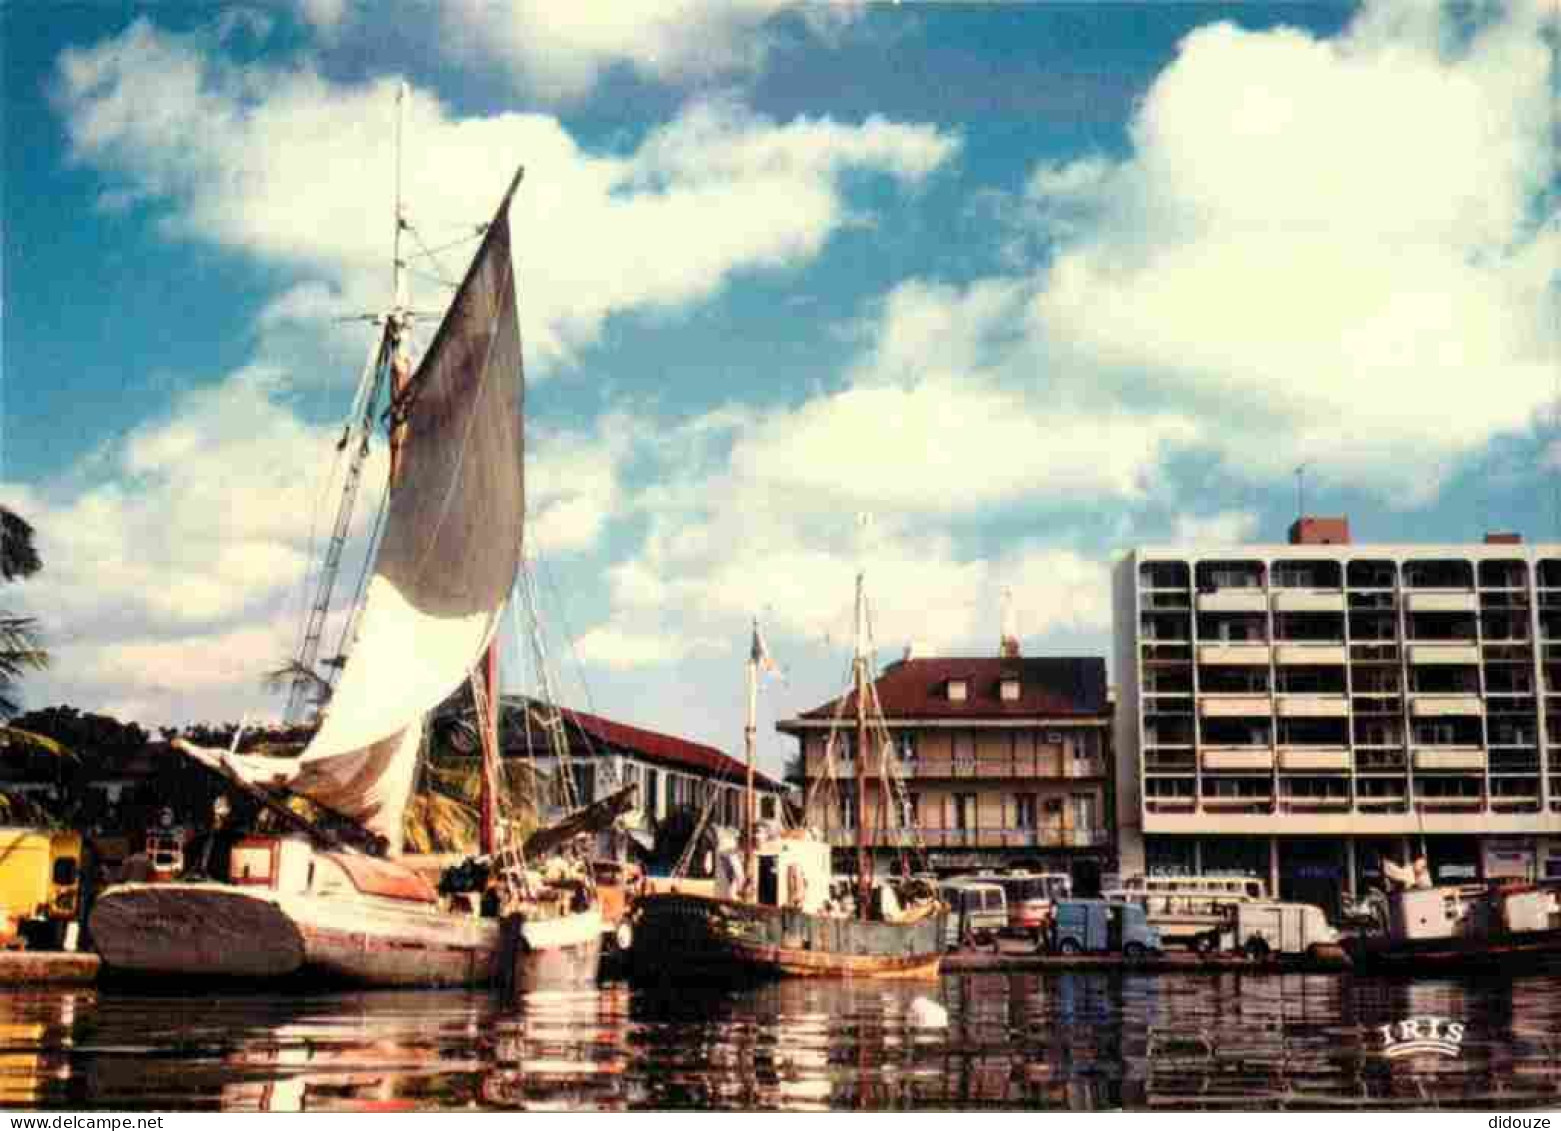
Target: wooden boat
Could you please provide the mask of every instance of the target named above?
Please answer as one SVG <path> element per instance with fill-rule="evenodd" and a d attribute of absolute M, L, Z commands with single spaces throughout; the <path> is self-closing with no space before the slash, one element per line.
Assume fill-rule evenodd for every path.
<path fill-rule="evenodd" d="M 1380 972 L 1476 971 L 1538 965 L 1561 965 L 1561 883 L 1501 883 L 1488 885 L 1415 886 L 1389 891 L 1379 905 L 1383 911 L 1375 930 L 1365 930 L 1343 940 L 1356 969 Z"/>
<path fill-rule="evenodd" d="M 746 735 L 749 774 L 742 852 L 722 855 L 713 895 L 670 891 L 641 896 L 635 906 L 631 966 L 637 980 L 743 981 L 786 976 L 818 977 L 935 978 L 940 970 L 947 911 L 931 884 L 915 880 L 874 882 L 864 820 L 858 823 L 857 870 L 854 901 L 831 881 L 831 845 L 807 829 L 761 831 L 754 820 L 753 765 L 758 671 L 770 661 L 756 623 L 748 665 L 749 708 Z M 857 751 L 868 751 L 869 658 L 865 645 L 865 598 L 861 576 L 857 577 L 857 641 L 853 672 Z M 856 759 L 857 812 L 866 814 L 867 755 Z M 880 763 L 886 776 L 892 763 L 886 757 Z"/>
<path fill-rule="evenodd" d="M 591 884 L 552 884 L 541 855 L 508 842 L 507 824 L 496 811 L 499 748 L 489 690 L 498 685 L 493 639 L 523 562 L 522 360 L 508 219 L 508 206 L 521 178 L 518 171 L 487 228 L 462 284 L 414 374 L 407 358 L 410 319 L 399 241 L 404 222 L 397 200 L 396 299 L 366 366 L 358 437 L 344 435 L 342 448 L 358 453 L 347 488 L 353 492 L 383 391 L 388 387 L 391 477 L 388 501 L 361 608 L 354 611 L 356 639 L 317 731 L 297 758 L 265 757 L 173 744 L 267 810 L 288 831 L 231 843 L 219 875 L 170 883 L 121 884 L 103 891 L 90 918 L 90 931 L 111 972 L 171 977 L 316 978 L 379 986 L 449 986 L 503 981 L 524 988 L 589 983 L 595 980 L 602 923 Z M 460 871 L 468 882 L 434 884 L 397 858 L 428 715 L 469 679 L 484 749 L 483 856 Z M 312 612 L 299 669 L 310 671 L 329 600 L 328 580 Z M 333 817 L 334 826 L 298 817 L 284 801 L 299 795 Z M 346 493 L 323 577 L 329 578 L 351 515 Z M 491 886 L 504 886 L 504 927 Z"/>

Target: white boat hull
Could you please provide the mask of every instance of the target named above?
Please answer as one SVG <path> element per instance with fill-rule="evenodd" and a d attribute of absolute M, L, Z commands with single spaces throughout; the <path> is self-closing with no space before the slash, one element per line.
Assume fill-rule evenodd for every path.
<path fill-rule="evenodd" d="M 589 988 L 596 983 L 605 926 L 599 907 L 550 919 L 529 919 L 522 915 L 506 915 L 500 924 L 503 941 L 503 966 L 507 988 L 518 993 Z"/>
<path fill-rule="evenodd" d="M 468 986 L 491 983 L 498 972 L 500 933 L 497 921 L 410 902 L 363 896 L 277 893 L 266 889 L 214 883 L 119 884 L 101 893 L 88 922 L 93 940 L 109 971 L 137 976 L 261 980 L 296 978 L 367 986 L 406 987 Z"/>

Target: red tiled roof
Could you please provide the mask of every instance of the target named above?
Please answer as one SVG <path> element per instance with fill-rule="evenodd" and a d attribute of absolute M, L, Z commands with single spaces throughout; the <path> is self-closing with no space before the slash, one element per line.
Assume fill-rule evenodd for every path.
<path fill-rule="evenodd" d="M 885 718 L 957 718 L 1088 717 L 1107 712 L 1107 687 L 1105 661 L 1099 657 L 1030 658 L 950 657 L 905 660 L 889 665 L 874 683 Z M 840 698 L 800 715 L 803 720 L 827 720 L 836 716 Z M 1019 679 L 1019 698 L 1012 700 L 1001 699 L 1001 683 L 1005 677 Z M 966 681 L 966 698 L 962 701 L 949 699 L 948 684 L 956 680 Z M 855 708 L 855 692 L 845 695 L 843 715 L 850 717 Z"/>
<path fill-rule="evenodd" d="M 746 765 L 716 748 L 606 719 L 595 715 L 568 708 L 558 708 L 568 727 L 598 744 L 652 761 L 676 766 L 738 784 L 746 779 Z M 756 769 L 755 786 L 772 790 L 784 790 L 783 785 Z M 514 697 L 504 696 L 506 706 L 517 706 Z"/>

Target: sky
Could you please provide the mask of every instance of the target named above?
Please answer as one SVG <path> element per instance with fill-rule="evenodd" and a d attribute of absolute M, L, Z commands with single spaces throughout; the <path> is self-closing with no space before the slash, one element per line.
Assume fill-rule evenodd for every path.
<path fill-rule="evenodd" d="M 439 311 L 517 164 L 527 171 L 511 212 L 526 363 L 527 519 L 556 694 L 569 705 L 739 752 L 750 622 L 758 616 L 785 679 L 766 679 L 760 702 L 760 764 L 776 771 L 795 746 L 771 725 L 832 698 L 848 673 L 854 576 L 865 569 L 877 654 L 995 655 L 1005 611 L 1027 655 L 1109 655 L 1111 562 L 1140 543 L 1278 541 L 1297 512 L 1349 515 L 1357 541 L 1476 541 L 1490 529 L 1561 541 L 1561 229 L 1557 173 L 1557 7 L 1544 2 L 852 3 L 682 0 L 573 7 L 532 0 L 288 0 L 265 4 L 8 0 L 3 20 L 3 349 L 0 364 L 0 499 L 35 525 L 44 571 L 0 593 L 0 606 L 38 618 L 55 663 L 21 687 L 28 708 L 62 702 L 152 725 L 279 715 L 260 677 L 295 650 L 341 481 L 335 450 L 373 329 L 359 319 L 390 301 L 398 84 L 408 83 L 402 178 L 414 243 L 413 305 Z M 351 593 L 386 469 L 375 443 L 339 588 Z M 537 689 L 527 631 L 511 622 L 505 690 Z"/>

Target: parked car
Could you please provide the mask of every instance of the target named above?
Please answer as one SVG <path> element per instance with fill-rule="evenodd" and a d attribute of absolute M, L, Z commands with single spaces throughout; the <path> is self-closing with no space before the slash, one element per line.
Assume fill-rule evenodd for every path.
<path fill-rule="evenodd" d="M 1242 950 L 1257 961 L 1275 954 L 1314 954 L 1317 947 L 1337 945 L 1339 933 L 1329 924 L 1321 908 L 1305 903 L 1273 901 L 1254 901 L 1232 905 L 1228 910 L 1226 925 L 1200 936 L 1198 949 Z"/>
<path fill-rule="evenodd" d="M 949 910 L 945 927 L 945 946 L 950 949 L 965 945 L 994 945 L 999 934 L 1007 928 L 1008 916 L 1005 893 L 998 884 L 981 881 L 957 879 L 940 884 L 940 893 Z"/>
<path fill-rule="evenodd" d="M 1119 953 L 1130 959 L 1137 959 L 1164 951 L 1159 930 L 1149 923 L 1144 908 L 1137 903 L 1099 899 L 1060 900 L 1055 904 L 1053 921 L 1049 934 L 1050 950 L 1067 955 L 1091 952 Z"/>

